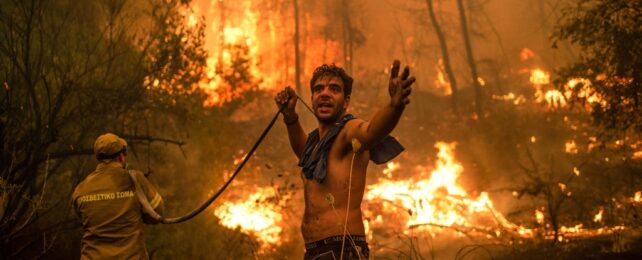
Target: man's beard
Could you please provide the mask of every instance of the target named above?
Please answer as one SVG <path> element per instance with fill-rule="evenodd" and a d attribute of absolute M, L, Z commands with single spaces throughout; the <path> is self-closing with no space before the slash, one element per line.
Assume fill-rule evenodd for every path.
<path fill-rule="evenodd" d="M 330 117 L 324 118 L 319 117 L 315 112 L 315 115 L 319 123 L 327 125 L 329 124 L 333 124 L 339 121 L 340 117 L 342 116 L 345 111 L 344 107 L 343 109 L 343 104 L 337 104 L 336 109 L 333 114 Z"/>

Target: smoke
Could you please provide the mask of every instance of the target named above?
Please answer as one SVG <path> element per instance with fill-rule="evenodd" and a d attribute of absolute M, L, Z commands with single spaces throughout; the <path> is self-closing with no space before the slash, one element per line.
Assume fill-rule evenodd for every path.
<path fill-rule="evenodd" d="M 561 183 L 575 194 L 584 188 L 572 184 L 567 178 L 586 158 L 575 157 L 565 152 L 564 144 L 571 138 L 588 136 L 576 129 L 569 128 L 570 118 L 586 119 L 572 112 L 558 110 L 535 100 L 534 87 L 528 79 L 534 68 L 550 71 L 563 63 L 567 54 L 549 48 L 548 35 L 558 10 L 538 0 L 520 1 L 466 1 L 474 53 L 484 91 L 488 97 L 485 115 L 473 114 L 474 95 L 465 56 L 455 1 L 434 1 L 440 22 L 445 31 L 456 77 L 461 87 L 458 115 L 451 111 L 450 94 L 435 88 L 442 51 L 427 14 L 426 1 L 383 1 L 300 1 L 300 43 L 304 87 L 314 68 L 322 63 L 333 63 L 350 68 L 356 82 L 349 112 L 367 120 L 388 101 L 387 90 L 389 67 L 393 59 L 400 59 L 417 78 L 410 104 L 393 134 L 406 146 L 407 151 L 396 160 L 405 170 L 391 176 L 395 179 L 413 178 L 417 166 L 431 166 L 438 160 L 434 146 L 438 141 L 457 142 L 456 155 L 464 170 L 457 182 L 471 198 L 477 198 L 486 192 L 496 211 L 521 227 L 544 230 L 538 236 L 549 236 L 550 227 L 538 226 L 534 210 L 563 201 L 565 192 L 551 191 L 553 199 L 543 197 L 542 192 Z M 293 41 L 294 21 L 291 1 L 203 1 L 194 2 L 195 13 L 203 17 L 206 25 L 206 47 L 210 54 L 208 82 L 203 85 L 218 91 L 217 95 L 234 92 L 234 98 L 210 108 L 213 112 L 193 126 L 184 158 L 179 151 L 170 151 L 166 158 L 153 158 L 166 173 L 158 181 L 173 213 L 178 214 L 203 200 L 224 182 L 276 110 L 272 100 L 273 93 L 286 85 L 295 85 Z M 303 253 L 303 242 L 298 230 L 303 210 L 303 191 L 295 156 L 291 152 L 284 127 L 279 122 L 235 183 L 203 216 L 179 229 L 153 231 L 152 236 L 171 236 L 207 245 L 185 255 L 200 256 L 223 249 L 229 257 L 269 256 L 274 257 L 300 257 Z M 450 258 L 460 254 L 483 255 L 470 246 L 499 241 L 508 245 L 528 243 L 518 239 L 507 242 L 500 234 L 490 238 L 444 227 L 427 232 L 409 228 L 401 221 L 405 216 L 388 214 L 389 237 L 375 237 L 371 242 L 373 253 L 383 257 L 410 257 L 414 254 Z M 268 204 L 278 215 L 280 229 L 270 231 L 279 238 L 262 239 L 260 230 L 249 231 L 244 224 L 254 224 L 242 213 L 233 213 L 225 203 L 239 204 L 260 212 Z M 223 83 L 221 68 L 236 65 L 234 58 L 246 59 L 238 79 L 247 77 L 260 93 L 252 96 L 246 88 L 234 88 L 233 80 Z M 386 166 L 369 166 L 367 180 L 368 186 L 378 183 Z M 300 106 L 299 111 L 306 132 L 316 128 L 316 121 Z M 229 56 L 230 48 L 247 47 L 246 56 Z M 552 215 L 577 210 L 562 208 L 559 212 L 544 212 L 546 222 Z M 525 59 L 520 57 L 526 47 L 532 53 Z M 489 249 L 493 254 L 504 252 L 501 247 Z M 154 245 L 160 245 L 163 239 L 153 237 Z M 579 218 L 559 219 L 571 224 Z M 302 98 L 308 97 L 307 88 L 303 87 Z M 220 87 L 226 84 L 232 86 L 227 91 Z M 238 245 L 230 248 L 229 239 Z M 374 204 L 363 203 L 371 210 Z"/>

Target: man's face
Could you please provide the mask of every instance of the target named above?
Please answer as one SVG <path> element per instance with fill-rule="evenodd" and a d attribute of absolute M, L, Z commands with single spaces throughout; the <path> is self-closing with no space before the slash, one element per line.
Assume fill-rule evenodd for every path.
<path fill-rule="evenodd" d="M 317 79 L 312 88 L 312 103 L 315 114 L 319 122 L 323 124 L 332 124 L 338 121 L 348 107 L 350 98 L 344 96 L 344 87 L 343 82 L 338 76 L 322 76 Z"/>

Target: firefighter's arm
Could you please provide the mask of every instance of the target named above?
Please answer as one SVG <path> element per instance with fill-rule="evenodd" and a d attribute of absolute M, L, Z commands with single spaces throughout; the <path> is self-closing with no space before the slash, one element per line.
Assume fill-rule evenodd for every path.
<path fill-rule="evenodd" d="M 156 213 L 162 216 L 163 214 L 164 203 L 162 198 L 160 194 L 157 190 L 155 186 L 146 178 L 142 172 L 136 171 L 136 179 L 138 180 L 149 203 Z M 148 224 L 155 224 L 159 222 L 149 216 L 143 212 L 143 221 Z"/>

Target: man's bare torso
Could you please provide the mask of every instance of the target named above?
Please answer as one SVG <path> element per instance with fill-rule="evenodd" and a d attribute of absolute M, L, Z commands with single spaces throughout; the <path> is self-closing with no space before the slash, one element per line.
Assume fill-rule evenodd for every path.
<path fill-rule="evenodd" d="M 348 194 L 348 184 L 350 180 L 350 168 L 353 155 L 352 147 L 346 136 L 346 129 L 353 126 L 362 120 L 355 119 L 348 122 L 338 135 L 330 148 L 327 165 L 327 175 L 323 183 L 303 177 L 305 198 L 305 211 L 302 224 L 302 234 L 306 243 L 320 240 L 332 236 L 343 235 L 346 214 Z M 365 235 L 360 205 L 364 194 L 366 171 L 369 158 L 368 150 L 357 154 L 353 164 L 350 197 L 350 209 L 348 213 L 347 228 L 347 234 L 354 235 Z"/>

